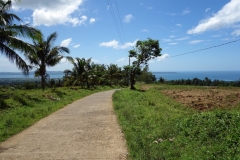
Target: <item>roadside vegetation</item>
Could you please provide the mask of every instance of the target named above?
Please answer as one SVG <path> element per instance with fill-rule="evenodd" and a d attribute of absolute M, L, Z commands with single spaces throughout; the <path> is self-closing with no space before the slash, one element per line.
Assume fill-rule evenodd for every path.
<path fill-rule="evenodd" d="M 240 104 L 239 100 L 240 88 L 218 87 L 206 87 L 184 86 L 162 85 L 139 85 L 137 90 L 124 89 L 116 92 L 113 96 L 114 106 L 120 124 L 123 130 L 126 139 L 129 152 L 129 159 L 144 159 L 148 160 L 153 159 L 181 159 L 185 160 L 196 159 L 240 159 Z M 219 98 L 222 99 L 221 105 L 217 105 Z M 207 107 L 210 100 L 212 105 Z M 189 97 L 191 102 L 187 103 Z M 215 99 L 213 96 L 216 94 Z"/>
<path fill-rule="evenodd" d="M 49 88 L 42 91 L 39 89 L 18 89 L 11 87 L 1 86 L 0 89 L 0 142 L 5 140 L 11 136 L 15 134 L 20 132 L 33 124 L 39 120 L 47 116 L 57 110 L 71 103 L 76 100 L 97 92 L 117 88 L 120 86 L 110 87 L 98 87 L 91 89 L 87 89 L 76 86 L 72 87 Z"/>

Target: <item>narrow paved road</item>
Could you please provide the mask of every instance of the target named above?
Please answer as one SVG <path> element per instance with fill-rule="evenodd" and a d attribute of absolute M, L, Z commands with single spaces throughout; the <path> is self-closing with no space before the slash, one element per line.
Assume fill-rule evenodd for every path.
<path fill-rule="evenodd" d="M 112 95 L 116 90 L 112 90 L 94 94 L 76 101 L 60 110 L 41 120 L 29 128 L 0 144 L 0 159 L 3 160 L 27 160 L 40 159 L 38 160 L 67 159 L 109 159 L 113 160 L 120 159 L 125 159 L 127 151 L 124 138 L 113 110 L 112 103 Z"/>

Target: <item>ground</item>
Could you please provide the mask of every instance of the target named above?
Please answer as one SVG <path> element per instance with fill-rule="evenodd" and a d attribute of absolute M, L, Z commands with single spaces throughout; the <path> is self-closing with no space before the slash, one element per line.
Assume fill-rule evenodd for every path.
<path fill-rule="evenodd" d="M 207 110 L 211 110 L 215 108 L 227 108 L 227 109 L 235 107 L 240 104 L 240 88 L 227 88 L 207 87 L 201 87 L 203 88 L 185 89 L 174 89 L 164 90 L 161 92 L 186 106 L 202 111 Z"/>

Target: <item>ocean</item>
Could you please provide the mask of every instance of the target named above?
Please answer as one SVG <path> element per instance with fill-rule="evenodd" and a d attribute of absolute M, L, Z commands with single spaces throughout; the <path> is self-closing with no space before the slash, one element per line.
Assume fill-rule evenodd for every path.
<path fill-rule="evenodd" d="M 231 81 L 236 81 L 240 79 L 240 71 L 182 71 L 180 72 L 152 72 L 154 76 L 155 75 L 157 79 L 157 80 L 161 77 L 165 79 L 166 80 L 172 80 L 187 79 L 191 79 L 195 78 L 202 79 L 202 80 L 206 78 L 207 77 L 212 80 L 218 79 L 216 80 Z"/>
<path fill-rule="evenodd" d="M 18 78 L 25 79 L 23 78 L 28 79 L 33 79 L 34 77 L 34 72 L 29 72 L 29 75 L 27 76 L 25 76 L 21 73 L 23 72 L 0 72 L 0 79 L 3 78 L 12 78 L 16 79 Z M 48 74 L 49 74 L 51 79 L 56 78 L 62 78 L 64 75 L 63 71 L 49 71 Z"/>
<path fill-rule="evenodd" d="M 178 72 L 152 72 L 154 76 L 155 75 L 157 79 L 157 80 L 161 77 L 165 79 L 166 80 L 170 80 L 189 79 L 197 78 L 200 79 L 204 79 L 207 77 L 212 80 L 219 79 L 217 80 L 230 81 L 236 81 L 240 79 L 240 71 L 182 71 Z M 26 79 L 33 79 L 34 77 L 34 73 L 32 72 L 30 72 L 29 76 L 25 77 L 21 72 L 0 72 L 0 79 L 3 78 L 8 78 L 19 79 L 17 78 Z M 64 75 L 63 71 L 49 71 L 48 74 L 49 74 L 51 79 L 54 78 L 62 78 Z"/>

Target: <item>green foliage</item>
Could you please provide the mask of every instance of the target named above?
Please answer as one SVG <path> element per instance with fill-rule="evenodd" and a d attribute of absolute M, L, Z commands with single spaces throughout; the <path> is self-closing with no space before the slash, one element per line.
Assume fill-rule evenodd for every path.
<path fill-rule="evenodd" d="M 135 84 L 135 80 L 137 75 L 140 75 L 139 72 L 140 71 L 142 67 L 148 67 L 148 61 L 150 60 L 158 57 L 161 56 L 161 50 L 162 50 L 159 45 L 159 41 L 148 38 L 148 40 L 142 41 L 137 41 L 136 45 L 134 49 L 129 51 L 129 57 L 133 57 L 137 59 L 136 60 L 132 62 L 132 66 L 130 68 L 130 87 L 131 89 L 135 89 L 134 84 Z"/>
<path fill-rule="evenodd" d="M 185 117 L 181 118 L 176 124 L 176 135 L 174 145 L 179 146 L 178 151 L 182 156 L 180 157 L 183 159 L 189 158 L 190 159 L 239 159 L 240 157 L 239 153 L 240 149 L 240 115 L 239 111 L 235 110 L 229 111 L 225 110 L 223 111 L 219 111 L 207 112 L 191 115 L 193 116 Z M 172 151 L 166 148 L 167 152 L 171 153 Z M 194 151 L 193 148 L 197 148 Z"/>
<path fill-rule="evenodd" d="M 29 72 L 29 67 L 23 59 L 18 55 L 17 51 L 22 52 L 24 53 L 33 51 L 33 49 L 32 45 L 20 39 L 23 38 L 28 38 L 37 39 L 41 36 L 41 32 L 38 30 L 27 25 L 19 25 L 15 23 L 17 22 L 21 22 L 22 24 L 22 20 L 16 15 L 8 12 L 11 8 L 12 4 L 11 0 L 6 1 L 0 0 L 0 53 L 7 57 L 11 63 L 14 63 L 26 76 Z"/>
<path fill-rule="evenodd" d="M 202 86 L 229 86 L 240 87 L 240 80 L 236 81 L 225 81 L 214 79 L 216 80 L 212 80 L 207 77 L 204 79 L 203 80 L 196 77 L 192 79 L 184 79 L 174 80 L 170 80 L 168 81 L 161 77 L 160 77 L 158 81 L 158 82 L 162 84 L 165 83 L 163 84 L 178 85 L 185 85 Z"/>
<path fill-rule="evenodd" d="M 135 64 L 136 66 L 147 65 L 148 65 L 148 61 L 157 57 L 161 56 L 161 54 L 160 54 L 162 49 L 160 48 L 158 40 L 154 40 L 150 38 L 147 39 L 149 40 L 141 41 L 137 41 L 136 45 L 134 50 L 130 50 L 129 53 L 129 57 L 135 57 L 137 60 L 134 62 L 132 63 Z"/>
<path fill-rule="evenodd" d="M 155 75 L 153 75 L 150 71 L 149 73 L 148 67 L 147 67 L 143 68 L 143 69 L 140 74 L 140 76 L 139 74 L 136 78 L 137 81 L 147 83 L 145 84 L 150 84 L 156 82 L 156 78 Z"/>
<path fill-rule="evenodd" d="M 146 91 L 136 90 L 129 90 L 125 89 L 117 92 L 113 95 L 114 108 L 118 116 L 119 122 L 122 127 L 127 143 L 130 159 L 188 159 L 239 159 L 240 143 L 240 114 L 239 110 L 221 110 L 199 113 L 178 103 L 167 97 L 161 93 L 162 90 L 171 88 L 176 89 L 176 86 L 168 86 L 158 85 Z M 187 90 L 190 87 L 181 86 L 177 86 Z"/>
<path fill-rule="evenodd" d="M 36 67 L 37 69 L 35 72 L 35 77 L 41 77 L 41 86 L 43 91 L 45 88 L 46 83 L 46 79 L 50 77 L 48 76 L 46 68 L 48 67 L 52 67 L 58 64 L 61 60 L 64 57 L 62 53 L 68 53 L 70 52 L 68 48 L 67 47 L 59 46 L 54 46 L 54 42 L 55 42 L 57 37 L 57 33 L 55 32 L 48 36 L 46 40 L 43 39 L 43 36 L 42 36 L 38 39 L 33 39 L 34 49 L 33 51 L 25 53 L 26 58 L 27 58 L 32 66 L 32 67 Z"/>

